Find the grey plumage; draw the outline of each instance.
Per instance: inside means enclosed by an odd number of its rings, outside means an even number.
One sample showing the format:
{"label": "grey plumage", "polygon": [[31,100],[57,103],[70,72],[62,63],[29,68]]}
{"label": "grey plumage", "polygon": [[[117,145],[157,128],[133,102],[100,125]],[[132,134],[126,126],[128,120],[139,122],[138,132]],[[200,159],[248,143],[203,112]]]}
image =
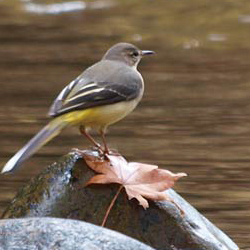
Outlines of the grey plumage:
{"label": "grey plumage", "polygon": [[12,171],[20,166],[20,164],[30,157],[31,156],[40,148],[44,145],[50,140],[59,134],[64,127],[68,124],[64,122],[57,123],[55,119],[48,124],[41,130],[24,146],[8,161],[2,171],[2,173]]}
{"label": "grey plumage", "polygon": [[[152,54],[152,51],[142,51],[133,45],[126,43],[118,43],[110,48],[105,54],[101,60],[87,69],[79,76],[62,90],[51,106],[49,113],[54,119],[37,134],[20,150],[7,162],[1,173],[7,172],[11,172],[32,155],[41,147],[58,134],[62,129],[68,125],[77,125],[85,128],[90,127],[99,128],[103,139],[106,152],[107,152],[107,145],[104,139],[104,133],[107,126],[120,120],[133,110],[140,100],[142,96],[144,88],[143,80],[141,75],[136,68],[143,55]],[[87,120],[81,120],[81,114],[77,113],[76,118],[68,116],[66,114],[76,111],[82,111],[96,107],[100,107],[97,115],[93,117],[90,115]],[[117,106],[119,103],[122,105]]]}
{"label": "grey plumage", "polygon": [[[132,70],[130,66],[128,66],[122,62],[113,61],[111,60],[104,59],[89,68],[80,75],[72,85],[71,89],[67,86],[54,102],[49,113],[53,117],[75,110],[79,110],[97,106],[110,104],[127,100],[131,100],[137,97],[143,89],[143,81],[140,73],[136,70]],[[85,93],[89,92],[89,94]]]}

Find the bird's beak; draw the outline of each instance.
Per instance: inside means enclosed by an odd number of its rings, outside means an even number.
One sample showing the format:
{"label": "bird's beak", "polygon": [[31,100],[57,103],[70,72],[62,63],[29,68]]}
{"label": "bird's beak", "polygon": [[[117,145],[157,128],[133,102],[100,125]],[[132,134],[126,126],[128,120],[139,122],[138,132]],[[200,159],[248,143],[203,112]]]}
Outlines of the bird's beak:
{"label": "bird's beak", "polygon": [[154,51],[146,50],[142,50],[141,53],[142,56],[155,54],[155,52]]}

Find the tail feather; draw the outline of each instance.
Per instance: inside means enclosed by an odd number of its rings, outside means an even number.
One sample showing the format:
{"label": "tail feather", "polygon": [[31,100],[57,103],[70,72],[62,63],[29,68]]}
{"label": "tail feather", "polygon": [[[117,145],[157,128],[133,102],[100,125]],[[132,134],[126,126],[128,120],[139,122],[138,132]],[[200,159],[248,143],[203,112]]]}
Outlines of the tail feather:
{"label": "tail feather", "polygon": [[60,133],[60,131],[68,124],[58,119],[54,119],[41,130],[22,148],[7,162],[3,169],[1,173],[11,172],[15,170],[17,168],[26,160],[30,157],[49,141]]}

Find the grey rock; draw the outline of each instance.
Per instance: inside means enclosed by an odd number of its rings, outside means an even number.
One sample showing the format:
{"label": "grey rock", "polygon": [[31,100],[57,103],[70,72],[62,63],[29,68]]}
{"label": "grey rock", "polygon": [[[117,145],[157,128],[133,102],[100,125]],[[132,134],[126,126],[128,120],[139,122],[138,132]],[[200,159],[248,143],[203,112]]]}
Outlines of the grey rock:
{"label": "grey rock", "polygon": [[178,194],[172,189],[166,191],[168,194],[174,201],[180,207],[185,211],[185,215],[182,219],[179,213],[174,205],[168,202],[156,202],[158,207],[170,214],[178,221],[178,226],[184,231],[188,232],[189,236],[192,241],[196,242],[200,245],[201,249],[209,249],[213,250],[217,249],[224,250],[235,250],[239,249],[237,245],[224,233],[201,214]]}
{"label": "grey rock", "polygon": [[108,229],[103,228],[89,223],[74,220],[53,218],[26,218],[22,219],[12,219],[0,220],[0,250],[77,250],[136,250],[134,249],[143,250],[152,250],[154,249],[129,237]]}
{"label": "grey rock", "polygon": [[[21,190],[18,193],[3,215],[3,218],[36,217],[43,217],[45,216],[83,220],[95,224],[100,225],[102,221],[109,204],[117,190],[118,186],[114,184],[110,185],[92,185],[84,188],[84,184],[95,174],[86,165],[79,152],[72,152],[48,167]],[[133,199],[129,202],[124,191],[121,193],[112,209],[106,224],[107,227],[137,239],[157,249],[170,249],[175,250],[179,249],[192,250],[235,250],[239,249],[235,243],[226,235],[173,190],[166,191],[176,204],[184,210],[186,215],[182,216],[177,206],[169,202],[150,202],[150,207],[146,210],[139,206],[137,201]],[[90,151],[89,154],[96,154],[96,152]]]}

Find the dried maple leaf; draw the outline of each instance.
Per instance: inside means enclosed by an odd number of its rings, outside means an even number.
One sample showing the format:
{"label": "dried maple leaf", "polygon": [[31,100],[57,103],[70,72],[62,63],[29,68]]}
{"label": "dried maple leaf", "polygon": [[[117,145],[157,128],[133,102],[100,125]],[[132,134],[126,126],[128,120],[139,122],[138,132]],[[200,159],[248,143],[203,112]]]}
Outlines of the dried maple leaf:
{"label": "dried maple leaf", "polygon": [[142,206],[146,209],[149,205],[146,199],[157,200],[170,200],[166,193],[164,191],[172,187],[177,180],[181,177],[187,176],[185,173],[179,173],[175,174],[167,170],[159,169],[158,166],[133,162],[128,163],[122,156],[108,155],[107,156],[109,160],[103,160],[97,157],[88,154],[84,154],[84,158],[89,167],[99,174],[94,176],[86,183],[86,186],[92,184],[99,184],[118,183],[122,185],[125,189],[129,199],[136,198]]}

